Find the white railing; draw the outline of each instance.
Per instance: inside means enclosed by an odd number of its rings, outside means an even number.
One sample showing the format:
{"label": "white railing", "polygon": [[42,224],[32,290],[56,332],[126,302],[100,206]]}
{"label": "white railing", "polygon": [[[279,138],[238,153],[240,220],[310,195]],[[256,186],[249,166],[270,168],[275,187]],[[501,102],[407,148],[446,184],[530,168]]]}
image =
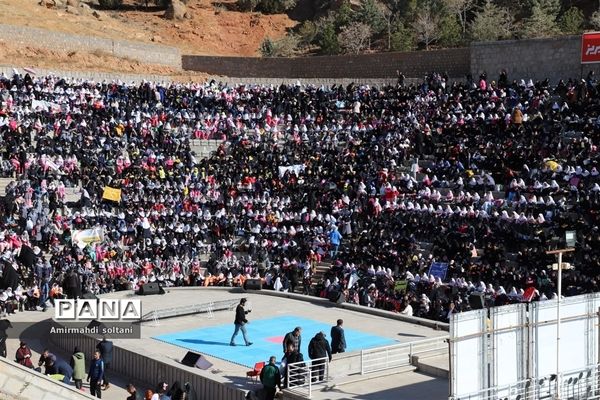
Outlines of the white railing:
{"label": "white railing", "polygon": [[447,354],[448,350],[447,338],[443,337],[419,341],[363,350],[361,352],[361,374],[366,374],[411,365],[412,357],[415,356],[426,355],[430,356]]}
{"label": "white railing", "polygon": [[312,399],[312,392],[315,386],[327,382],[329,379],[329,361],[326,357],[308,361],[304,361],[288,364],[286,370],[286,389],[295,394],[303,396],[308,399]]}
{"label": "white railing", "polygon": [[558,398],[558,392],[557,390],[560,386],[560,399],[579,400],[587,400],[600,399],[600,365],[594,365],[586,368],[562,373],[558,376],[552,375],[539,379],[529,379],[520,381],[509,385],[490,388],[466,395],[451,397],[450,400],[552,400]]}
{"label": "white railing", "polygon": [[182,316],[200,313],[207,313],[210,319],[215,311],[232,310],[239,304],[239,299],[233,299],[231,300],[223,300],[200,304],[185,306],[174,307],[165,309],[153,310],[153,311],[142,316],[141,322],[152,322],[154,323],[158,320],[166,318]]}

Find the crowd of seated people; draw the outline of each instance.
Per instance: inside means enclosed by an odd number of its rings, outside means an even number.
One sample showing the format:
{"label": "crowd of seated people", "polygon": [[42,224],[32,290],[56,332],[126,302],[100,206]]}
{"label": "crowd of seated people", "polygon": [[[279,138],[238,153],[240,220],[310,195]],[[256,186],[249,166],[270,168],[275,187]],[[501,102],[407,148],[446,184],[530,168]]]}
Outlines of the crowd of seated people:
{"label": "crowd of seated people", "polygon": [[[0,76],[0,168],[4,176],[13,178],[0,205],[0,253],[3,272],[0,305],[6,312],[22,309],[44,309],[57,297],[135,289],[155,280],[166,286],[243,286],[247,278],[260,278],[268,288],[332,297],[343,294],[346,301],[447,322],[451,313],[468,310],[470,293],[484,293],[487,306],[555,297],[554,257],[545,253],[567,231],[576,230],[577,248],[570,261],[578,267],[563,274],[564,293],[570,295],[598,291],[600,240],[598,218],[600,191],[598,147],[600,140],[600,93],[593,73],[583,80],[548,81],[510,80],[504,72],[496,81],[485,75],[451,83],[446,75],[433,73],[419,84],[382,86],[241,85],[231,86],[213,81],[204,83],[97,82],[48,76]],[[199,159],[192,150],[193,140],[218,139],[223,142],[209,158]],[[73,239],[75,232],[101,228],[102,239],[85,244]],[[105,187],[121,190],[118,201],[103,198]],[[431,263],[445,263],[444,275],[430,273]],[[76,186],[79,200],[67,201],[65,189]],[[315,279],[318,265],[330,266],[321,279]]]}

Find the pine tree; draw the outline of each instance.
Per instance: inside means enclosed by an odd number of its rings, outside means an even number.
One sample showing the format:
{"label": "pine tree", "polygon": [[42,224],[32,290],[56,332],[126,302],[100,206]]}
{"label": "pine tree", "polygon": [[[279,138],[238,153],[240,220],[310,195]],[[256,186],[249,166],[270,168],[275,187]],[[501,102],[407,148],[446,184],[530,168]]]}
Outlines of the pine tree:
{"label": "pine tree", "polygon": [[512,35],[512,18],[508,10],[500,7],[490,0],[486,0],[482,7],[477,11],[473,20],[470,25],[471,37],[476,41],[491,41],[510,38]]}

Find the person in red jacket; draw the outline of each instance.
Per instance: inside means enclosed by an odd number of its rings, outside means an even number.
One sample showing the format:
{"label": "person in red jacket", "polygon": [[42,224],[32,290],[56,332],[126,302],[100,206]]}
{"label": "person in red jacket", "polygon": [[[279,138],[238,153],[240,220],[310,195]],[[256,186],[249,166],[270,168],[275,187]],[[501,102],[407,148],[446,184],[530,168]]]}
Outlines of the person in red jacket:
{"label": "person in red jacket", "polygon": [[34,368],[34,366],[31,360],[32,354],[26,343],[27,342],[21,341],[20,344],[19,348],[17,349],[15,358],[18,363],[28,368]]}

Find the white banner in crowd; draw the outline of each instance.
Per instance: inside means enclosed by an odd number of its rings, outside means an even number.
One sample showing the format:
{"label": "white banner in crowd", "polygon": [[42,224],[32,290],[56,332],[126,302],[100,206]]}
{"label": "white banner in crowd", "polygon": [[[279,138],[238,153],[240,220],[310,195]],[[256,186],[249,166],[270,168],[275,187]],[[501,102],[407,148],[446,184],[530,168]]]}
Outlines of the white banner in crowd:
{"label": "white banner in crowd", "polygon": [[73,230],[72,237],[72,243],[83,249],[89,244],[102,242],[104,239],[104,228],[102,227],[93,228],[84,230]]}
{"label": "white banner in crowd", "polygon": [[61,107],[59,104],[41,100],[32,100],[32,109],[35,110],[42,109],[40,110],[46,111],[59,112],[61,111]]}
{"label": "white banner in crowd", "polygon": [[55,162],[48,158],[47,158],[45,162],[48,167],[54,171],[58,171],[59,167]]}
{"label": "white banner in crowd", "polygon": [[279,176],[282,177],[284,176],[286,172],[293,172],[297,175],[305,170],[305,165],[303,164],[297,164],[299,165],[285,166],[280,166],[278,167],[279,171]]}

